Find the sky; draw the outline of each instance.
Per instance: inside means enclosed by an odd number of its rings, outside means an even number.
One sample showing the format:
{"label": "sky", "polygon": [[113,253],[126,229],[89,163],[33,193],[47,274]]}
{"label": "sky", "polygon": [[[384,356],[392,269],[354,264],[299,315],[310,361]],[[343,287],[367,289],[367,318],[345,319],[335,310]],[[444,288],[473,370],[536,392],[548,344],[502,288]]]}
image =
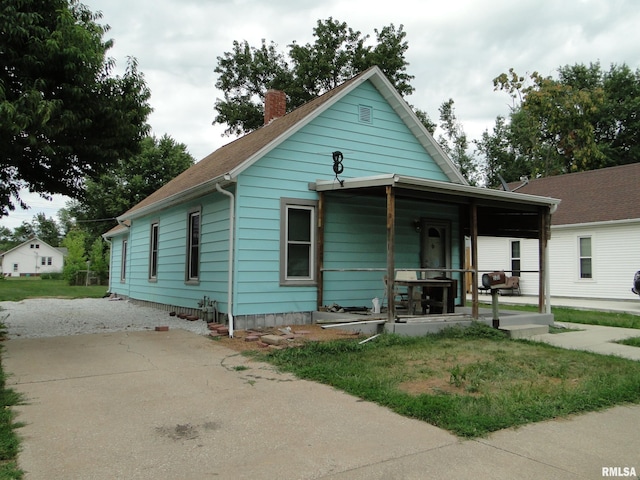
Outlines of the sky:
{"label": "sky", "polygon": [[[454,100],[455,113],[469,140],[478,139],[485,130],[491,131],[498,115],[508,116],[511,101],[506,93],[494,91],[492,79],[512,68],[521,75],[536,71],[545,76],[556,77],[558,67],[599,62],[605,71],[613,64],[625,63],[634,70],[640,68],[640,3],[634,0],[400,0],[385,2],[374,0],[296,0],[82,0],[90,10],[103,12],[99,23],[111,26],[105,37],[114,39],[114,46],[107,54],[117,62],[116,74],[123,73],[128,57],[135,57],[151,93],[150,104],[154,110],[149,119],[153,134],[159,137],[166,134],[184,145],[197,161],[233,139],[223,136],[224,126],[213,125],[215,100],[223,95],[215,87],[217,58],[232,50],[233,40],[248,41],[251,46],[259,47],[262,39],[275,43],[284,54],[293,41],[302,44],[313,43],[313,29],[319,21],[331,17],[375,39],[375,31],[391,24],[403,25],[409,47],[405,55],[415,92],[405,99],[412,105],[427,112],[433,122],[439,119],[439,106],[450,98]],[[58,209],[64,206],[65,198],[57,196],[50,202],[27,192],[24,198],[32,209],[18,210],[0,219],[0,225],[13,229],[41,212],[54,219]]]}

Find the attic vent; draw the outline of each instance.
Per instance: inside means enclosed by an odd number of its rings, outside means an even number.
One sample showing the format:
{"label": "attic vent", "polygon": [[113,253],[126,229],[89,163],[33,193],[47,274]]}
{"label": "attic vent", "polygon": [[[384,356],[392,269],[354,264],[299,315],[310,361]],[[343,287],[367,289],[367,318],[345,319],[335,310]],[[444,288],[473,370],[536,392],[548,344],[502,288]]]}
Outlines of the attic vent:
{"label": "attic vent", "polygon": [[371,124],[373,115],[372,114],[372,107],[369,106],[359,105],[359,122],[369,124]]}

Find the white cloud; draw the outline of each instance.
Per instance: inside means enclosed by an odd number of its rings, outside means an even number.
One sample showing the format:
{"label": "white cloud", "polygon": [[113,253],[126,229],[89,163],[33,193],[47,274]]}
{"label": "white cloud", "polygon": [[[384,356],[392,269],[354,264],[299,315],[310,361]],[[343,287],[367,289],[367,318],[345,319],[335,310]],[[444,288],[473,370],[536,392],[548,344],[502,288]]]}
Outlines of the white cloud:
{"label": "white cloud", "polygon": [[426,111],[434,121],[438,119],[438,106],[453,97],[457,115],[470,139],[478,138],[485,129],[491,130],[496,116],[509,114],[509,99],[506,94],[493,91],[492,79],[512,66],[520,74],[537,71],[544,75],[554,75],[560,66],[599,61],[603,67],[625,63],[635,70],[640,66],[639,32],[640,12],[636,0],[456,0],[442,1],[399,0],[385,4],[364,0],[337,1],[239,0],[85,0],[85,4],[93,11],[102,10],[103,21],[112,27],[107,36],[116,42],[110,53],[123,71],[128,56],[136,57],[152,93],[151,104],[155,111],[149,118],[155,135],[167,134],[186,145],[191,154],[200,159],[232,139],[220,136],[225,128],[212,125],[215,99],[222,94],[214,89],[216,58],[231,50],[234,40],[245,40],[258,47],[261,40],[274,41],[284,53],[292,40],[304,44],[313,41],[312,31],[319,19],[333,18],[347,23],[351,28],[373,36],[374,31],[392,23],[398,27],[402,24],[407,32],[409,73],[415,76],[412,84],[417,91],[407,100],[414,106]]}

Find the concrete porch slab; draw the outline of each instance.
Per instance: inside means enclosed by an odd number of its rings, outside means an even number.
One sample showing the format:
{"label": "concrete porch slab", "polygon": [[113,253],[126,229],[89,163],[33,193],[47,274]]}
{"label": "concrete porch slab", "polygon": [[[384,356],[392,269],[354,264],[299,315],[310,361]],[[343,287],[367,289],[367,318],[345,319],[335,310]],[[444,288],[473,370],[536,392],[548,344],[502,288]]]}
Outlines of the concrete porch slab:
{"label": "concrete porch slab", "polygon": [[525,324],[523,325],[513,325],[501,326],[499,329],[507,334],[509,338],[514,339],[526,339],[530,338],[535,335],[537,335],[549,333],[549,325]]}

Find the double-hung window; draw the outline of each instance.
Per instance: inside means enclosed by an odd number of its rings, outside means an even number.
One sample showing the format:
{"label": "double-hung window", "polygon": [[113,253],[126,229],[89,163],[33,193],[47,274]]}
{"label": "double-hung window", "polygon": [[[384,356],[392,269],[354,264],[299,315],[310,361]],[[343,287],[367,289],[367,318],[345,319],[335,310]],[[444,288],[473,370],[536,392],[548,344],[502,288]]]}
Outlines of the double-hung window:
{"label": "double-hung window", "polygon": [[158,222],[151,223],[150,235],[150,239],[149,266],[149,280],[157,280],[158,256],[158,240],[159,226]]}
{"label": "double-hung window", "polygon": [[127,249],[128,241],[123,239],[122,244],[121,266],[121,282],[124,282],[126,279],[126,273],[127,253]]}
{"label": "double-hung window", "polygon": [[579,237],[579,269],[580,279],[593,279],[592,256],[592,241],[591,237]]}
{"label": "double-hung window", "polygon": [[511,275],[519,277],[521,276],[521,254],[520,247],[521,249],[521,244],[519,240],[512,240],[511,243]]}
{"label": "double-hung window", "polygon": [[280,281],[282,285],[315,285],[316,280],[315,269],[315,255],[316,239],[315,230],[316,206],[317,202],[313,201],[289,199],[281,199],[281,244],[280,267]]}
{"label": "double-hung window", "polygon": [[187,236],[187,241],[186,282],[198,282],[199,278],[200,250],[201,220],[200,210],[190,211],[188,215]]}

